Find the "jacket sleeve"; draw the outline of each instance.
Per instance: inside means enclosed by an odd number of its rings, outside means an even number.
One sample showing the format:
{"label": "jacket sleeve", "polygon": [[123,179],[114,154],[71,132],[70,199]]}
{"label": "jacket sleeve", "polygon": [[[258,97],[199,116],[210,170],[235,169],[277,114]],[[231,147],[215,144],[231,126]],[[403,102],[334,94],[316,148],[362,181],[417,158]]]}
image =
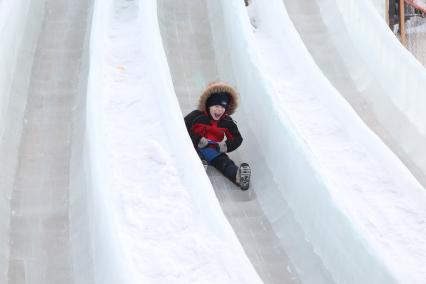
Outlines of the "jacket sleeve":
{"label": "jacket sleeve", "polygon": [[197,118],[203,113],[199,112],[201,111],[195,110],[193,111],[184,117],[185,124],[190,137],[192,141],[194,146],[198,144],[200,139],[201,139],[201,136],[197,135],[194,133],[192,131],[193,126]]}
{"label": "jacket sleeve", "polygon": [[227,130],[225,134],[226,134],[227,138],[226,142],[227,148],[227,152],[231,152],[238,148],[242,143],[243,139],[238,129],[237,124],[231,119],[233,118],[229,118]]}

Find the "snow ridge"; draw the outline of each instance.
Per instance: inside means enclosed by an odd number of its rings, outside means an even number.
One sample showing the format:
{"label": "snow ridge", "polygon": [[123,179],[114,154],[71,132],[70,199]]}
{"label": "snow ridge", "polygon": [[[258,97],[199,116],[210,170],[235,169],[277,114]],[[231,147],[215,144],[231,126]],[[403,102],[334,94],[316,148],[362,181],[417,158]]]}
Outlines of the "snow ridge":
{"label": "snow ridge", "polygon": [[156,16],[156,5],[152,1],[134,0],[112,0],[111,10],[104,19],[104,32],[103,55],[100,61],[94,63],[94,74],[100,78],[102,84],[98,86],[97,105],[93,105],[95,96],[92,90],[92,116],[97,117],[96,146],[98,170],[96,174],[102,185],[102,196],[112,227],[116,232],[114,246],[122,269],[128,274],[123,283],[260,283],[260,279],[249,262],[222,212],[203,168],[188,137],[173,89],[161,42]]}

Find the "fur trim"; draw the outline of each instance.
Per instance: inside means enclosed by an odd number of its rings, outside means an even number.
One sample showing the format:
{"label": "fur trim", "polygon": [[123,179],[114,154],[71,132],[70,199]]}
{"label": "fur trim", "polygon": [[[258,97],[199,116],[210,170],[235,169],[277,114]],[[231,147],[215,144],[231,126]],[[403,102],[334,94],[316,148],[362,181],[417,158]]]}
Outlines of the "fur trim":
{"label": "fur trim", "polygon": [[229,107],[226,113],[230,115],[233,114],[238,106],[239,102],[239,96],[236,90],[231,86],[225,83],[221,82],[214,82],[209,84],[203,92],[199,99],[198,108],[198,110],[203,112],[206,111],[206,104],[207,100],[212,94],[222,92],[228,93],[230,97],[230,100]]}

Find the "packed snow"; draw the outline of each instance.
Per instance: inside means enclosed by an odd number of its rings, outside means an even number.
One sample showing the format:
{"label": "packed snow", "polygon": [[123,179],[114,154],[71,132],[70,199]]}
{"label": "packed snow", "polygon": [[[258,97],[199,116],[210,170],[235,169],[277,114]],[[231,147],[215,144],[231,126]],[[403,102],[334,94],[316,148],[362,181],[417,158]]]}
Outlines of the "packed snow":
{"label": "packed snow", "polygon": [[[426,246],[423,237],[425,230],[426,212],[425,208],[426,194],[420,185],[400,162],[359,120],[345,102],[314,65],[298,37],[291,28],[292,24],[284,12],[276,13],[281,8],[279,4],[265,3],[258,0],[250,10],[251,21],[256,23],[254,46],[258,48],[263,71],[270,80],[274,88],[278,108],[287,115],[314,156],[321,175],[325,178],[336,207],[347,216],[349,222],[368,244],[367,250],[374,255],[384,270],[389,269],[397,281],[415,283],[422,283],[426,276],[423,266]],[[345,270],[345,265],[336,261],[331,269],[333,275],[338,282],[346,282],[347,278],[340,273]],[[335,256],[330,254],[337,246],[329,252],[323,251],[324,261],[331,261]],[[362,275],[358,275],[355,279],[359,280]],[[356,259],[355,253],[351,258]]]}
{"label": "packed snow", "polygon": [[[188,138],[170,76],[159,33],[155,0],[95,0],[92,31],[87,43],[87,56],[82,69],[88,74],[87,98],[82,111],[76,105],[76,112],[84,125],[76,123],[78,136],[73,140],[74,150],[71,201],[71,217],[75,272],[87,271],[94,275],[80,275],[78,279],[98,283],[262,283],[222,211],[206,174]],[[224,45],[215,52],[228,52],[232,58],[223,73],[238,70],[234,83],[241,94],[242,108],[240,119],[245,119],[256,132],[246,136],[261,142],[262,147],[256,150],[263,156],[279,187],[274,196],[262,196],[262,188],[257,188],[257,194],[274,229],[290,236],[292,232],[276,218],[291,211],[317,256],[336,283],[424,283],[426,279],[426,239],[426,195],[424,190],[400,161],[362,122],[316,66],[297,34],[280,0],[254,0],[247,10],[241,0],[209,1],[210,13],[221,11],[212,21],[224,20],[224,30],[217,30],[214,39]],[[12,77],[7,78],[17,63],[7,61],[12,67],[2,71],[0,80],[7,91]],[[310,254],[299,255],[293,259],[295,267],[304,267]],[[290,209],[269,206],[278,198],[285,199]],[[8,41],[12,53],[18,50],[16,39],[9,34]],[[1,61],[12,56],[6,49],[0,49]],[[0,102],[3,115],[8,99],[7,94]],[[22,22],[11,29],[23,34]],[[26,2],[1,0],[0,5]],[[305,283],[319,283],[304,274]],[[2,255],[7,255],[7,247],[0,246]],[[8,234],[7,227],[1,227],[1,233]]]}
{"label": "packed snow", "polygon": [[203,168],[191,146],[173,90],[162,50],[156,17],[156,5],[149,1],[112,1],[111,17],[104,22],[108,27],[105,48],[103,88],[104,92],[98,95],[100,106],[99,112],[103,119],[100,125],[105,154],[103,168],[110,197],[109,203],[116,216],[117,230],[125,259],[120,260],[133,271],[134,283],[213,283],[256,283],[260,280],[248,260],[220,209]]}
{"label": "packed snow", "polygon": [[[231,54],[233,69],[239,70],[237,80],[239,89],[247,98],[243,102],[250,111],[246,112],[247,119],[253,120],[259,141],[266,140],[271,151],[261,149],[268,162],[278,168],[276,174],[286,173],[291,177],[292,183],[282,178],[290,206],[301,221],[311,241],[337,282],[352,280],[357,281],[389,282],[407,280],[421,282],[424,277],[424,271],[418,270],[423,264],[422,253],[416,255],[416,261],[406,245],[406,239],[411,237],[418,250],[424,250],[424,242],[418,242],[422,235],[423,229],[425,195],[423,189],[397,158],[365,126],[336,91],[326,80],[310,58],[287,17],[280,1],[256,1],[250,9],[252,27],[247,27],[247,23],[240,23],[237,19],[242,19],[237,3],[223,1],[228,45]],[[309,147],[300,154],[308,156],[310,165],[298,172],[295,168],[295,161],[286,146],[290,137],[285,137],[284,130],[275,120],[275,113],[281,113],[282,124],[293,125],[298,137]],[[294,181],[310,175],[310,166],[320,176],[322,181],[311,191],[303,191],[308,181],[295,186]],[[396,258],[409,260],[410,264],[401,268],[400,263],[391,261]],[[320,196],[321,183],[332,196]],[[350,270],[342,260],[343,258],[352,263]],[[400,61],[407,54],[403,52],[395,59]],[[265,77],[271,90],[263,88]],[[255,29],[253,40],[247,31]],[[269,113],[269,121],[265,121],[264,111]],[[401,227],[401,234],[395,234],[395,228]],[[260,68],[260,76],[252,68]],[[342,0],[340,9],[347,8]],[[413,272],[413,261],[418,265]],[[389,32],[384,30],[386,41]],[[339,220],[341,212],[346,216]],[[389,251],[389,242],[394,248]],[[330,209],[333,216],[327,216]],[[372,17],[378,13],[368,13]],[[415,64],[413,70],[419,70]],[[405,222],[408,218],[414,222]],[[337,238],[334,232],[340,232]],[[373,12],[373,7],[366,7]],[[393,51],[399,50],[392,46]]]}

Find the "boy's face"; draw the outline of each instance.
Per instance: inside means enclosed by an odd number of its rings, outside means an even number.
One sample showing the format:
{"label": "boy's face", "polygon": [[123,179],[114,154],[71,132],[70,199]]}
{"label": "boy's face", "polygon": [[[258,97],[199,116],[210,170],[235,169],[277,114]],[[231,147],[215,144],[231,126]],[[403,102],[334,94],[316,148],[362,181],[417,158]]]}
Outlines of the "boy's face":
{"label": "boy's face", "polygon": [[225,108],[223,106],[219,105],[216,105],[209,107],[209,112],[211,116],[214,120],[219,120],[225,112]]}

